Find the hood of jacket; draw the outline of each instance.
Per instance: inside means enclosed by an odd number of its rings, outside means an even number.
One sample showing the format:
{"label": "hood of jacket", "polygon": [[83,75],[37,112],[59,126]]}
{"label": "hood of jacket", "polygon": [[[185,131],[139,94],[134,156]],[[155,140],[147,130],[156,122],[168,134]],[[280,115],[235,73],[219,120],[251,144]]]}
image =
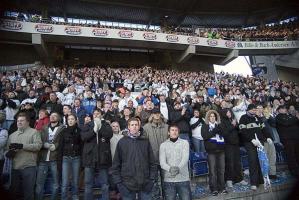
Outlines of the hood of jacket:
{"label": "hood of jacket", "polygon": [[206,113],[205,120],[205,124],[209,124],[209,116],[213,113],[214,113],[217,119],[216,121],[219,125],[221,123],[220,116],[218,112],[214,110],[210,110]]}

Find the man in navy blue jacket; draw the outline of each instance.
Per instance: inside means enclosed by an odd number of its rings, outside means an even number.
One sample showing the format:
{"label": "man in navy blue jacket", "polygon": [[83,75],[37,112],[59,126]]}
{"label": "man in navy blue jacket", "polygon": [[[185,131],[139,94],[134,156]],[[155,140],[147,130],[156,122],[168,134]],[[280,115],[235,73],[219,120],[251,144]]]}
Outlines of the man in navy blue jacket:
{"label": "man in navy blue jacket", "polygon": [[117,186],[121,194],[122,200],[135,200],[137,193],[140,200],[151,200],[151,192],[154,184],[154,180],[156,176],[157,170],[157,164],[156,166],[152,148],[148,139],[143,136],[140,130],[140,122],[137,118],[132,118],[128,120],[128,131],[124,133],[124,137],[119,140],[115,153],[111,170],[112,172],[112,177],[113,181]]}

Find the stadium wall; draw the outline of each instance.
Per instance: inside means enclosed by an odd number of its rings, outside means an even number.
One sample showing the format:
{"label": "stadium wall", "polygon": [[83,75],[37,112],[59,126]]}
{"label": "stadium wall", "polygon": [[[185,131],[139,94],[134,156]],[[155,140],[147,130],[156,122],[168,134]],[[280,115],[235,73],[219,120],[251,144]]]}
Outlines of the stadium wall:
{"label": "stadium wall", "polygon": [[276,66],[277,71],[279,79],[281,80],[288,81],[294,81],[298,83],[299,81],[299,67],[298,69],[294,68],[290,68],[281,66]]}
{"label": "stadium wall", "polygon": [[16,65],[28,63],[33,63],[38,60],[40,60],[40,59],[33,46],[31,45],[26,45],[6,44],[2,44],[4,43],[0,44],[0,55],[1,53],[0,65]]}

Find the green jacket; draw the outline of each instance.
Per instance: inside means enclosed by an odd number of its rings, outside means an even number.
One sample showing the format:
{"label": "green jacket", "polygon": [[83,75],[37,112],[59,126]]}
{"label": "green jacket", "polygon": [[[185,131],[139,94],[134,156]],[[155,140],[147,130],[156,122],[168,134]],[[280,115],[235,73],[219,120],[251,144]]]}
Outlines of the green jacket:
{"label": "green jacket", "polygon": [[15,156],[12,160],[12,165],[13,169],[23,169],[29,167],[36,166],[37,164],[37,159],[38,153],[41,147],[42,147],[42,143],[40,135],[35,129],[29,127],[24,130],[25,131],[20,131],[18,130],[12,133],[9,137],[7,144],[7,148],[8,150],[10,144],[13,143],[19,143],[23,144],[23,149],[17,151],[16,155]]}
{"label": "green jacket", "polygon": [[149,139],[154,155],[155,163],[158,164],[159,164],[159,153],[160,145],[168,139],[168,125],[164,123],[162,123],[157,126],[156,124],[152,123],[148,123],[143,127],[144,135],[145,137]]}

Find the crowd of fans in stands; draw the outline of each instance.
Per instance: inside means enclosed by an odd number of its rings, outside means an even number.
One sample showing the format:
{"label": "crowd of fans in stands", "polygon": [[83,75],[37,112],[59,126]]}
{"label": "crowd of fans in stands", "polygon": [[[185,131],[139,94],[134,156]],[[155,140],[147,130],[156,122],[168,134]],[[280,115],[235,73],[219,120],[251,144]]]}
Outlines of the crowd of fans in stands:
{"label": "crowd of fans in stands", "polygon": [[[138,68],[103,68],[99,67],[61,68],[54,67],[14,72],[4,72],[0,74],[0,83],[1,97],[0,104],[1,132],[0,136],[1,142],[0,150],[1,168],[7,167],[7,160],[12,160],[11,182],[10,191],[17,196],[18,186],[23,178],[24,199],[43,198],[43,190],[48,170],[52,172],[52,199],[57,197],[59,185],[61,185],[61,199],[67,199],[70,173],[72,176],[72,198],[78,199],[79,176],[81,168],[84,168],[84,199],[92,199],[92,190],[95,172],[98,172],[102,185],[103,199],[109,199],[109,189],[118,190],[123,199],[135,199],[136,192],[141,199],[175,199],[176,193],[184,200],[191,199],[190,182],[188,167],[189,152],[206,153],[209,166],[209,184],[212,195],[224,194],[235,184],[248,184],[243,178],[240,160],[240,146],[244,146],[248,154],[251,190],[256,190],[263,181],[255,147],[264,146],[269,158],[271,179],[276,179],[276,161],[275,144],[283,144],[287,155],[287,161],[290,172],[295,177],[299,176],[298,150],[299,146],[299,83],[269,80],[259,77],[245,77],[220,73],[196,72],[180,72],[172,70],[158,70],[146,66]],[[111,193],[110,197],[118,198],[116,193]]]}
{"label": "crowd of fans in stands", "polygon": [[[208,28],[202,29],[198,32],[196,29],[188,27],[163,27],[159,30],[155,30],[146,28],[138,28],[122,27],[110,26],[98,24],[80,23],[62,22],[58,22],[53,20],[45,19],[41,19],[40,17],[33,15],[34,16],[27,20],[31,22],[40,23],[46,23],[62,25],[82,26],[103,28],[116,29],[134,30],[141,31],[146,31],[162,33],[175,34],[181,35],[196,36],[214,39],[220,39],[238,41],[271,41],[278,40],[282,41],[289,40],[297,40],[299,37],[299,20],[294,20],[287,23],[271,25],[259,26],[255,28],[248,29],[238,28]],[[25,20],[25,17],[18,17],[17,20]]]}

